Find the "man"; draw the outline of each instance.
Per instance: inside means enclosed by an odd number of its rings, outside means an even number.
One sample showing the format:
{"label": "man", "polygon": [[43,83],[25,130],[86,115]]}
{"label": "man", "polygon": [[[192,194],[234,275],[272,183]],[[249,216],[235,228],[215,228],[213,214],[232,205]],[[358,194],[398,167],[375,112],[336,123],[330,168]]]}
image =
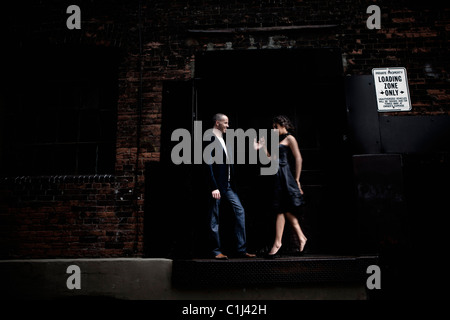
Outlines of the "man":
{"label": "man", "polygon": [[231,159],[231,150],[227,150],[223,136],[229,126],[227,115],[218,113],[213,118],[213,132],[212,143],[220,143],[215,150],[220,150],[223,155],[215,155],[215,159],[222,157],[221,161],[211,161],[208,165],[208,173],[210,185],[211,198],[211,202],[209,214],[210,222],[209,227],[213,246],[211,251],[216,259],[228,259],[228,257],[221,252],[221,246],[219,232],[219,207],[222,200],[229,201],[235,215],[235,233],[237,240],[237,252],[239,257],[248,258],[252,258],[257,255],[246,253],[246,246],[245,217],[245,212],[240,201],[238,196],[235,191],[233,166]]}

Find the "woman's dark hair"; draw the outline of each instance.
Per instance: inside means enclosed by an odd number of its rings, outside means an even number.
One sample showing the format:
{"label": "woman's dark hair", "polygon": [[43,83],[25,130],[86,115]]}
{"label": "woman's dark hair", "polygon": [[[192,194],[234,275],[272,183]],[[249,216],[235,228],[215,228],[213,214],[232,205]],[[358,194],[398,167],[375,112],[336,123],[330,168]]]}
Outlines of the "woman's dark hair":
{"label": "woman's dark hair", "polygon": [[283,115],[279,115],[279,116],[274,117],[272,122],[274,123],[272,124],[278,124],[281,126],[285,127],[289,133],[293,133],[295,129],[294,125],[292,123],[287,116]]}

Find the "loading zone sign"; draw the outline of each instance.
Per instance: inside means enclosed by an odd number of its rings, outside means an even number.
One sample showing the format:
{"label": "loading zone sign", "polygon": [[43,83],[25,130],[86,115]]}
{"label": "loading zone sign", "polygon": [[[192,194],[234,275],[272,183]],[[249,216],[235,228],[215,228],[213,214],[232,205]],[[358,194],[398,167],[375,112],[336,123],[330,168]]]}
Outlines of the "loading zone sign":
{"label": "loading zone sign", "polygon": [[374,78],[377,102],[379,112],[394,111],[411,111],[411,104],[406,69],[401,67],[397,67],[395,68],[375,68],[371,70]]}

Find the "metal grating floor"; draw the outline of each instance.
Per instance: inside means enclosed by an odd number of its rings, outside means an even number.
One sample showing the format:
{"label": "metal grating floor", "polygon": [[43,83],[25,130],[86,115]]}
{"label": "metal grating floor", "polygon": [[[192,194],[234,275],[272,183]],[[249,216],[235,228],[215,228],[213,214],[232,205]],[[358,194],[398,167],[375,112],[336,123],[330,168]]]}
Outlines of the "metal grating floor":
{"label": "metal grating floor", "polygon": [[290,284],[336,282],[358,282],[367,280],[367,267],[378,263],[378,256],[342,256],[320,255],[307,255],[300,257],[283,257],[271,260],[261,258],[249,259],[232,259],[221,261],[210,259],[174,260],[173,265],[172,279],[174,286],[204,287],[218,285],[245,285]]}

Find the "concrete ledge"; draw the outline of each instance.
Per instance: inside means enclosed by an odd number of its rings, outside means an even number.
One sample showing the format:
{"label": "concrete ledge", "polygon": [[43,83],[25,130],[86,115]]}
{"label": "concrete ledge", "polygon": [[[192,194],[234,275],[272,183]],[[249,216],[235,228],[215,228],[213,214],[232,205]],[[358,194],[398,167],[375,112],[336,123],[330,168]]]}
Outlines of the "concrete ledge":
{"label": "concrete ledge", "polygon": [[[366,288],[361,284],[350,283],[330,284],[310,284],[290,286],[268,286],[260,285],[225,287],[221,286],[206,288],[173,288],[172,283],[172,267],[173,261],[169,259],[116,258],[108,259],[47,259],[25,260],[8,260],[0,261],[0,271],[3,277],[0,295],[7,299],[116,299],[129,300],[222,300],[226,299],[237,300],[289,300],[306,299],[310,300],[319,299],[366,299]],[[67,272],[68,266],[77,265],[80,269],[80,289],[69,289],[66,282],[73,274]]]}
{"label": "concrete ledge", "polygon": [[[2,296],[23,299],[54,299],[80,297],[126,299],[169,299],[171,295],[171,282],[172,260],[162,259],[115,258],[109,259],[48,259],[0,261],[0,271],[5,277],[5,285],[1,289]],[[66,283],[71,274],[67,272],[67,268],[72,265],[79,266],[81,273],[80,279],[81,289],[68,289]]]}

